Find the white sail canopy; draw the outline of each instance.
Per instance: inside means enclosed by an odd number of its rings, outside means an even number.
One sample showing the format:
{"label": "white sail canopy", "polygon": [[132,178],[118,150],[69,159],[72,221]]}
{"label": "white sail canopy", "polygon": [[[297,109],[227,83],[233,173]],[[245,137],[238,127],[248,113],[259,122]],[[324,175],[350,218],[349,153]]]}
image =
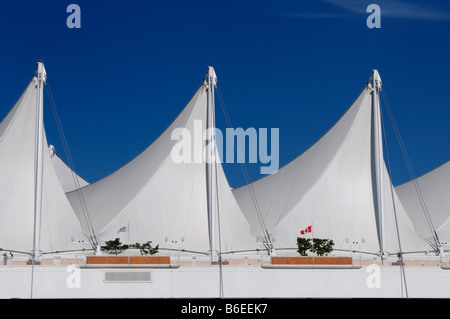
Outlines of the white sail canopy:
{"label": "white sail canopy", "polygon": [[[0,247],[6,250],[29,252],[33,250],[34,226],[35,162],[38,89],[36,85],[36,78],[34,77],[27,87],[18,101],[0,124]],[[42,209],[40,244],[40,251],[47,252],[81,249],[90,247],[83,232],[79,221],[73,211],[65,195],[55,171],[48,150],[43,155],[43,176]],[[48,145],[44,133],[44,146]]]}
{"label": "white sail canopy", "polygon": [[[450,160],[444,164],[428,173],[411,181],[398,186],[395,188],[402,203],[420,235],[431,240],[433,236],[432,231],[433,226],[440,240],[449,243],[450,237]],[[431,225],[427,219],[426,215],[427,211],[431,220]],[[422,203],[419,196],[423,199]]]}
{"label": "white sail canopy", "polygon": [[50,145],[49,148],[50,155],[52,160],[55,171],[58,177],[64,192],[66,193],[90,184],[88,182],[77,174],[60,158],[53,145]]}
{"label": "white sail canopy", "polygon": [[[377,254],[380,250],[379,236],[383,233],[384,251],[392,253],[399,251],[395,213],[397,217],[402,248],[403,251],[421,251],[430,249],[429,245],[418,236],[395,193],[391,191],[390,178],[384,166],[383,188],[385,196],[383,229],[378,225],[374,205],[374,181],[372,144],[373,140],[373,110],[371,101],[372,89],[369,83],[350,108],[331,130],[303,154],[276,172],[246,186],[233,190],[235,197],[253,229],[258,235],[263,235],[261,224],[258,220],[256,208],[251,192],[253,190],[262,217],[275,247],[279,249],[296,247],[296,238],[301,236],[333,239],[335,244],[334,249],[351,250],[354,243],[361,244],[361,250]],[[301,231],[311,225],[312,234],[301,235]],[[396,204],[394,209],[392,197]]]}
{"label": "white sail canopy", "polygon": [[[194,156],[200,147],[201,153],[207,143],[202,137],[206,127],[207,109],[207,97],[206,82],[204,82],[181,113],[162,135],[138,156],[120,169],[99,181],[67,194],[71,203],[81,220],[83,220],[82,202],[78,199],[81,193],[98,240],[105,241],[120,237],[122,241],[131,243],[151,241],[155,244],[159,244],[160,248],[185,250],[206,253],[210,248],[208,226],[206,165],[204,161],[195,161]],[[249,225],[236,202],[221,167],[218,163],[217,183],[219,203],[222,251],[253,250],[259,247]],[[192,141],[189,151],[192,155],[191,162],[176,162],[172,157],[173,147],[187,141],[171,139],[175,129],[183,129],[190,133]],[[213,240],[218,241],[217,237]]]}
{"label": "white sail canopy", "polygon": [[[209,143],[205,133],[207,126],[214,126],[213,108],[208,83],[204,81],[187,105],[169,127],[147,148],[129,163],[97,182],[90,184],[74,173],[57,155],[52,147],[43,153],[42,217],[39,248],[44,252],[79,249],[88,246],[86,238],[94,235],[102,242],[119,237],[125,243],[152,242],[161,248],[206,253],[212,248],[225,252],[252,251],[265,248],[260,239],[268,233],[276,249],[295,248],[301,230],[311,226],[314,237],[334,239],[335,249],[350,250],[355,242],[361,244],[361,250],[377,254],[381,250],[392,253],[398,252],[400,243],[404,252],[430,250],[430,245],[419,236],[397,195],[399,188],[404,198],[410,198],[408,186],[393,189],[388,172],[384,165],[374,174],[374,125],[375,119],[372,86],[368,84],[342,118],[316,143],[303,154],[273,174],[248,185],[231,191],[221,164],[211,171],[203,156]],[[28,252],[33,248],[36,140],[39,95],[34,77],[19,100],[0,125],[0,248]],[[432,208],[437,224],[443,232],[449,223],[446,199],[438,197],[427,177],[423,179],[425,193],[439,208]],[[430,182],[443,190],[447,189],[448,180],[431,174]],[[216,199],[219,213],[213,216],[208,205],[212,195]],[[416,224],[421,222],[414,210],[408,206],[408,212],[420,231],[425,231]],[[214,193],[209,193],[211,184],[208,174],[214,171]],[[405,205],[415,205],[413,201],[402,199]],[[251,189],[255,193],[259,214],[257,211]],[[383,202],[374,200],[383,193]],[[447,165],[440,169],[447,175]],[[43,135],[44,147],[48,143]],[[379,202],[383,209],[376,208]]]}

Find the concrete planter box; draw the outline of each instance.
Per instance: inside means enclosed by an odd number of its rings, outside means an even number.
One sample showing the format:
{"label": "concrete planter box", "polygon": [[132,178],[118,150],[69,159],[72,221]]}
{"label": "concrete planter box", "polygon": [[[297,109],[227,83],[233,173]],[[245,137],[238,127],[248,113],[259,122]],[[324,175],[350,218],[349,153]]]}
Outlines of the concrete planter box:
{"label": "concrete planter box", "polygon": [[352,257],[329,257],[325,256],[319,257],[309,257],[305,256],[297,257],[277,257],[273,256],[272,259],[272,265],[352,265],[353,263]]}
{"label": "concrete planter box", "polygon": [[170,256],[87,256],[86,260],[86,264],[98,264],[121,265],[150,265],[161,264],[170,265]]}

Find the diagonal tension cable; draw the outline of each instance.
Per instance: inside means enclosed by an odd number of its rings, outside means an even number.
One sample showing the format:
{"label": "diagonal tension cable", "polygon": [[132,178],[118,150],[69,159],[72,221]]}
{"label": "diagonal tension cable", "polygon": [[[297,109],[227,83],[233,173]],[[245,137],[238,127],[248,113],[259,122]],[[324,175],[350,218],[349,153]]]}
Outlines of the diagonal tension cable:
{"label": "diagonal tension cable", "polygon": [[400,146],[401,151],[403,156],[412,181],[414,186],[427,222],[431,232],[437,249],[439,243],[439,239],[435,229],[430,215],[421,191],[419,186],[408,155],[403,141],[402,139],[388,100],[386,94],[383,89],[382,96],[386,106],[390,120],[394,129],[395,134]]}
{"label": "diagonal tension cable", "polygon": [[[240,158],[240,152],[238,149],[237,143],[235,141],[234,145],[239,162],[248,188],[251,196],[252,201],[256,211],[257,217],[262,229],[266,243],[263,243],[269,251],[273,248],[271,243],[269,234],[262,215],[252,184],[250,180],[248,172],[244,162]],[[219,86],[217,86],[217,90],[220,102],[225,118],[228,127],[231,128],[233,127],[226,107]],[[234,140],[237,137],[232,136]]]}
{"label": "diagonal tension cable", "polygon": [[76,192],[78,195],[89,232],[90,232],[90,236],[87,235],[82,227],[83,232],[90,241],[93,248],[95,250],[98,243],[95,234],[88,211],[80,186],[79,180],[76,175],[74,165],[67,142],[55,104],[52,93],[47,80],[45,86],[50,100],[50,104],[54,115],[58,130],[62,143],[63,147],[69,166],[71,170],[72,177],[76,186]]}

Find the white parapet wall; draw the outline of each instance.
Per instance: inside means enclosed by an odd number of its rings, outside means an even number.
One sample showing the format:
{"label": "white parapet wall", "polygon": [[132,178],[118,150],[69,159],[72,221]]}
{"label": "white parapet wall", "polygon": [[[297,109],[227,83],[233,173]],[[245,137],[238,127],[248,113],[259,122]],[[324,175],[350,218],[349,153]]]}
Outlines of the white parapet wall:
{"label": "white parapet wall", "polygon": [[[0,266],[0,298],[170,298],[219,298],[219,266],[201,266],[162,268],[139,267],[135,268],[128,267],[114,268],[86,267],[75,265],[64,265],[44,266],[33,266],[33,285],[31,285],[32,266]],[[224,298],[399,298],[406,297],[406,292],[401,282],[401,267],[369,265],[354,269],[289,269],[272,269],[259,266],[222,266]],[[450,298],[450,270],[434,267],[405,267],[408,298]]]}

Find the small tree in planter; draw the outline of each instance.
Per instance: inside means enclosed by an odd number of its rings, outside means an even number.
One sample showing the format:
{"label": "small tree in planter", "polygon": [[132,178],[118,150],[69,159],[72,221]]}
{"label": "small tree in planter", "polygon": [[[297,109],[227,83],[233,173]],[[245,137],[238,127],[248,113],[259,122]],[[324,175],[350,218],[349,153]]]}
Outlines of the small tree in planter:
{"label": "small tree in planter", "polygon": [[311,243],[310,239],[298,237],[297,239],[298,253],[300,253],[301,256],[307,256],[307,251],[311,249],[312,246]]}
{"label": "small tree in planter", "polygon": [[322,256],[329,253],[333,250],[334,243],[333,241],[328,239],[312,238],[312,240],[308,238],[304,238],[298,237],[297,240],[298,252],[299,252],[301,256],[307,256],[307,251],[309,250],[315,252],[318,256]]}
{"label": "small tree in planter", "polygon": [[314,250],[318,256],[322,256],[332,252],[334,244],[333,240],[327,239],[325,239],[313,238],[313,243],[312,245]]}
{"label": "small tree in planter", "polygon": [[138,243],[137,243],[131,246],[131,247],[136,248],[140,250],[141,255],[152,255],[156,254],[159,250],[159,245],[155,246],[157,247],[152,247],[151,244],[153,242],[149,241],[146,243],[142,243],[144,244]]}
{"label": "small tree in planter", "polygon": [[119,238],[114,239],[116,240],[105,241],[105,246],[101,246],[101,250],[104,251],[106,251],[108,253],[113,253],[116,255],[117,255],[129,248],[129,246],[121,243]]}

